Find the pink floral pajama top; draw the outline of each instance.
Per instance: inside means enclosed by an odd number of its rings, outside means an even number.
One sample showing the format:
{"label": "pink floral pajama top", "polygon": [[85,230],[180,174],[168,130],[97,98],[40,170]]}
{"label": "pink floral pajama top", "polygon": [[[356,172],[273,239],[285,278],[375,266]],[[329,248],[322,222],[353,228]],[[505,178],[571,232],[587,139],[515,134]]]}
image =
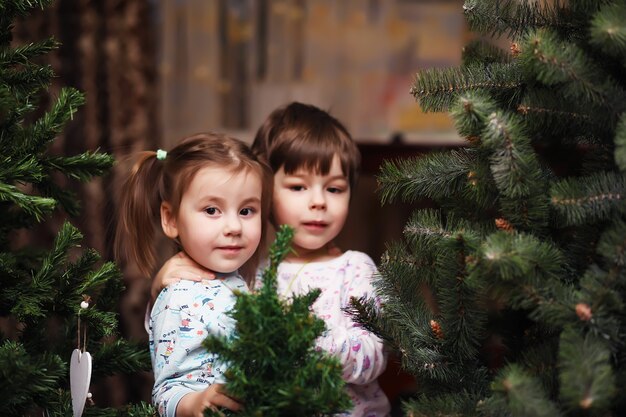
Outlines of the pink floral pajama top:
{"label": "pink floral pajama top", "polygon": [[278,291],[281,296],[288,297],[294,294],[302,294],[313,288],[320,288],[322,292],[314,304],[313,309],[316,315],[325,321],[327,330],[316,342],[316,347],[338,356],[343,366],[343,378],[347,383],[347,391],[353,401],[354,409],[344,416],[365,417],[386,417],[390,411],[389,402],[377,381],[378,376],[386,369],[386,356],[382,342],[378,337],[356,324],[342,309],[348,306],[351,297],[375,297],[371,278],[378,273],[376,266],[370,257],[364,253],[356,251],[347,251],[343,255],[327,261],[302,264],[283,262],[278,267]]}

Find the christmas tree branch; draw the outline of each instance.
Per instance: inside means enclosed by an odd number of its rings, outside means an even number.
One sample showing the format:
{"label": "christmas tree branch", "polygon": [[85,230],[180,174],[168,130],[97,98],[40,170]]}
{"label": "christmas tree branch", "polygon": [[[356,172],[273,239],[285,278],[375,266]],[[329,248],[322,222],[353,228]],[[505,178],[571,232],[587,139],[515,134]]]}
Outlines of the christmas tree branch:
{"label": "christmas tree branch", "polygon": [[466,0],[463,7],[464,13],[471,30],[487,35],[499,37],[503,34],[510,38],[518,38],[534,28],[543,27],[555,27],[565,31],[571,28],[564,16],[568,11],[561,0],[551,1],[542,0],[530,2],[511,0]]}
{"label": "christmas tree branch", "polygon": [[622,211],[626,183],[623,174],[611,172],[600,172],[577,180],[565,179],[553,183],[550,191],[551,203],[560,224],[565,225],[578,225],[584,222],[597,222],[607,219],[615,210]]}
{"label": "christmas tree branch", "polygon": [[510,102],[515,102],[519,89],[523,82],[515,64],[493,64],[488,67],[480,66],[473,66],[460,68],[430,69],[418,72],[410,92],[420,104],[423,112],[448,110],[460,94],[472,90],[482,90],[492,93],[495,97],[504,98]]}

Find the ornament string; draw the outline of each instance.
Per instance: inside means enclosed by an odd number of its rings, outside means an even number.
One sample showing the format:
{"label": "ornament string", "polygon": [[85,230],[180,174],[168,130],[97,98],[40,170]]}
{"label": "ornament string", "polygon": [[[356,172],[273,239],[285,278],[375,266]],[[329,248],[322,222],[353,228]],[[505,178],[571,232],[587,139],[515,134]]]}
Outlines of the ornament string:
{"label": "ornament string", "polygon": [[[77,316],[77,349],[84,353],[86,349],[87,337],[87,325],[81,323],[81,314],[82,310],[88,308],[89,304],[87,300],[84,300],[81,304]],[[82,349],[81,346],[81,332],[82,334]]]}
{"label": "ornament string", "polygon": [[[87,334],[87,326],[81,324],[81,311],[80,309],[78,313],[77,334],[77,349],[84,353],[86,348]],[[81,334],[82,333],[82,349],[81,346]],[[82,332],[81,332],[81,328],[82,328]]]}

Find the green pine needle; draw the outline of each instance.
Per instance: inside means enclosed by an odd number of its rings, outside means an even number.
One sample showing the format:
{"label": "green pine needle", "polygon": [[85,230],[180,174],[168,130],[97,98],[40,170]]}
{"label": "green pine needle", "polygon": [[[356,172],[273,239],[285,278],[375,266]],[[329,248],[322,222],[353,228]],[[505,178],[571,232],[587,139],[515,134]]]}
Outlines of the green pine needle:
{"label": "green pine needle", "polygon": [[566,97],[573,100],[584,100],[592,105],[597,105],[607,108],[626,97],[624,90],[615,80],[585,54],[584,50],[573,43],[565,42],[554,32],[546,29],[531,32],[525,37],[520,58],[524,70],[528,78],[535,79],[547,86],[561,85],[562,94]]}
{"label": "green pine needle", "polygon": [[68,222],[65,222],[55,239],[52,249],[43,261],[42,267],[38,273],[33,278],[33,284],[43,284],[51,281],[53,271],[59,267],[63,263],[64,263],[69,255],[68,252],[72,247],[79,247],[79,243],[83,236],[79,230]]}
{"label": "green pine needle", "polygon": [[5,69],[0,74],[0,83],[8,85],[15,96],[20,100],[27,100],[32,98],[37,93],[49,85],[54,75],[52,67],[48,65],[42,66],[31,65],[20,70],[12,69]]}
{"label": "green pine needle", "polygon": [[559,351],[559,360],[561,367],[559,374],[560,388],[561,394],[565,403],[571,410],[583,412],[605,412],[609,409],[611,401],[616,392],[615,380],[611,365],[611,354],[602,341],[588,335],[584,337],[571,327],[565,330],[561,335]]}
{"label": "green pine needle", "polygon": [[110,343],[104,343],[100,345],[98,350],[93,353],[93,377],[96,378],[118,374],[132,374],[141,371],[151,371],[148,347],[142,346],[123,340],[116,340]]}
{"label": "green pine needle", "polygon": [[95,271],[91,271],[84,276],[81,284],[77,286],[75,292],[78,294],[93,294],[103,285],[109,280],[116,279],[120,276],[120,271],[117,266],[117,265],[111,262],[105,262],[100,268]]}
{"label": "green pine needle", "polygon": [[419,103],[424,112],[448,110],[452,104],[456,101],[459,94],[475,90],[485,91],[498,96],[498,98],[508,102],[515,102],[520,88],[523,82],[515,64],[492,64],[487,67],[478,65],[459,68],[429,69],[418,72],[410,92]]}
{"label": "green pine needle", "polygon": [[618,2],[614,4],[608,4],[601,8],[592,18],[590,31],[590,43],[607,54],[622,60],[626,59],[626,5]]}
{"label": "green pine needle", "polygon": [[392,339],[384,330],[381,325],[379,309],[374,300],[363,298],[359,298],[359,299],[352,297],[346,310],[345,310],[355,322],[359,324],[365,329],[379,336],[383,340],[391,341]]}
{"label": "green pine needle", "polygon": [[453,394],[437,393],[433,395],[419,395],[415,398],[411,399],[404,404],[405,415],[416,417],[429,417],[433,416],[444,417],[471,416],[479,416],[474,410],[481,397],[475,392],[469,392],[475,387],[468,387],[467,390],[459,394]]}
{"label": "green pine needle", "polygon": [[30,65],[30,61],[33,59],[49,53],[58,48],[61,44],[53,38],[50,38],[37,43],[29,43],[25,45],[19,46],[13,49],[0,49],[0,63],[5,68],[20,65]]}
{"label": "green pine needle", "polygon": [[618,125],[616,129],[614,141],[615,145],[615,161],[621,172],[626,171],[626,112],[620,116]]}
{"label": "green pine needle", "polygon": [[626,266],[626,223],[621,219],[616,219],[610,227],[605,230],[598,242],[597,249],[596,248],[597,253],[606,259],[611,264],[620,267]]}
{"label": "green pine needle", "polygon": [[480,65],[484,66],[496,63],[504,64],[512,62],[512,57],[509,52],[498,47],[483,40],[473,40],[462,49],[462,66],[466,67],[476,65]]}
{"label": "green pine needle", "polygon": [[13,183],[17,182],[24,183],[36,183],[42,180],[44,175],[40,162],[31,155],[19,159],[15,161],[11,156],[7,156],[0,161],[0,182],[7,183]]}
{"label": "green pine needle", "polygon": [[[73,117],[78,108],[83,105],[85,100],[83,94],[74,88],[63,88],[60,92],[59,96],[49,111],[39,119],[35,123],[30,130],[25,133],[36,140],[33,147],[33,152],[38,152],[58,135],[62,131],[64,127]],[[68,163],[69,167],[81,160],[88,160],[90,153],[88,152],[80,156],[70,158],[72,162]]]}
{"label": "green pine needle", "polygon": [[74,217],[78,216],[81,211],[81,204],[77,197],[76,193],[67,187],[63,187],[53,182],[52,178],[47,177],[36,185],[41,194],[56,201],[58,206],[64,210],[69,216]]}
{"label": "green pine needle", "polygon": [[612,136],[613,115],[605,112],[602,108],[573,100],[569,100],[561,94],[559,90],[547,88],[534,88],[528,92],[519,104],[516,110],[518,115],[522,117],[529,133],[536,138],[535,142],[546,142],[546,138],[551,137],[564,138],[564,140],[576,145],[584,144],[586,138],[597,138],[594,142],[609,140]]}
{"label": "green pine needle", "polygon": [[623,202],[626,191],[626,179],[623,174],[611,172],[601,172],[576,179],[565,179],[555,182],[550,189],[551,203],[560,224],[567,225],[579,225],[589,222],[596,222],[608,219],[613,214],[624,210]]}
{"label": "green pine needle", "polygon": [[479,263],[481,272],[493,280],[526,282],[530,283],[539,280],[555,279],[559,280],[563,273],[563,257],[558,248],[548,242],[542,242],[532,235],[518,234],[513,234],[505,232],[497,232],[488,236],[480,249],[480,259]]}
{"label": "green pine needle", "polygon": [[93,249],[86,249],[81,255],[78,260],[70,265],[66,270],[63,277],[68,285],[73,288],[80,283],[85,275],[89,274],[97,261],[101,258],[97,251]]}
{"label": "green pine needle", "polygon": [[559,417],[563,415],[555,404],[549,400],[547,393],[543,390],[537,378],[531,376],[517,365],[508,365],[500,374],[494,382],[492,386],[493,394],[481,407],[484,413],[488,415],[495,415],[500,416],[509,415],[513,417]]}
{"label": "green pine needle", "polygon": [[52,157],[44,161],[43,164],[47,168],[57,170],[68,177],[84,182],[87,182],[98,176],[102,176],[105,173],[113,166],[114,160],[113,156],[95,151],[88,151],[82,154],[69,157]]}
{"label": "green pine needle", "polygon": [[502,112],[495,112],[490,115],[482,135],[482,145],[492,151],[491,162],[491,172],[496,185],[503,196],[517,199],[530,196],[542,181],[542,172],[535,153],[530,144],[530,139],[526,134],[524,125],[516,115]]}
{"label": "green pine needle", "polygon": [[567,10],[561,0],[551,1],[544,0],[528,2],[529,1],[505,0],[498,1],[490,0],[466,0],[463,6],[463,10],[471,30],[487,35],[498,37],[505,34],[508,38],[516,39],[535,28],[550,26],[564,29],[568,26],[566,16]]}
{"label": "green pine needle", "polygon": [[472,138],[479,137],[484,129],[489,119],[489,116],[497,110],[497,105],[488,94],[482,91],[469,91],[459,97],[455,104],[451,107],[450,112],[453,118],[457,130],[462,136]]}
{"label": "green pine needle", "polygon": [[54,199],[24,194],[23,192],[16,187],[11,185],[0,183],[0,201],[6,201],[14,203],[14,204],[34,218],[38,222],[42,221],[43,219],[53,211],[56,206],[56,202]]}
{"label": "green pine needle", "polygon": [[43,9],[52,3],[52,0],[4,0],[0,5],[0,11],[1,11],[11,17],[11,20],[18,16],[24,16],[31,12],[34,8]]}
{"label": "green pine needle", "polygon": [[27,352],[22,344],[4,339],[0,345],[0,361],[3,365],[0,369],[0,391],[4,397],[0,405],[0,415],[9,416],[24,415],[24,410],[34,410],[37,404],[43,404],[57,391],[59,382],[64,376],[67,370],[64,362],[57,356],[43,352],[39,353]]}
{"label": "green pine needle", "polygon": [[469,167],[477,156],[476,152],[471,150],[456,150],[448,152],[435,152],[416,158],[408,158],[395,161],[384,161],[380,173],[377,178],[382,194],[381,198],[382,204],[393,202],[397,199],[407,202],[413,202],[423,197],[431,198],[436,200],[441,198],[453,196],[462,193],[468,180]]}

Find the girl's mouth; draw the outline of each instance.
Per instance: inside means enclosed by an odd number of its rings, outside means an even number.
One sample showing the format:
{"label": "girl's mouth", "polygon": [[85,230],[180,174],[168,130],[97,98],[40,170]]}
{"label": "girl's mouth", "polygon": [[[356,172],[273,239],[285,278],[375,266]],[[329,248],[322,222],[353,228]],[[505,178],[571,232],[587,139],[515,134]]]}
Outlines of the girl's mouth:
{"label": "girl's mouth", "polygon": [[308,230],[315,231],[320,231],[325,229],[328,225],[327,223],[319,221],[314,221],[312,222],[306,222],[302,223],[303,227]]}
{"label": "girl's mouth", "polygon": [[240,252],[243,248],[244,247],[238,246],[221,246],[223,247],[218,247],[218,251],[219,250],[226,253],[227,254],[236,254]]}

